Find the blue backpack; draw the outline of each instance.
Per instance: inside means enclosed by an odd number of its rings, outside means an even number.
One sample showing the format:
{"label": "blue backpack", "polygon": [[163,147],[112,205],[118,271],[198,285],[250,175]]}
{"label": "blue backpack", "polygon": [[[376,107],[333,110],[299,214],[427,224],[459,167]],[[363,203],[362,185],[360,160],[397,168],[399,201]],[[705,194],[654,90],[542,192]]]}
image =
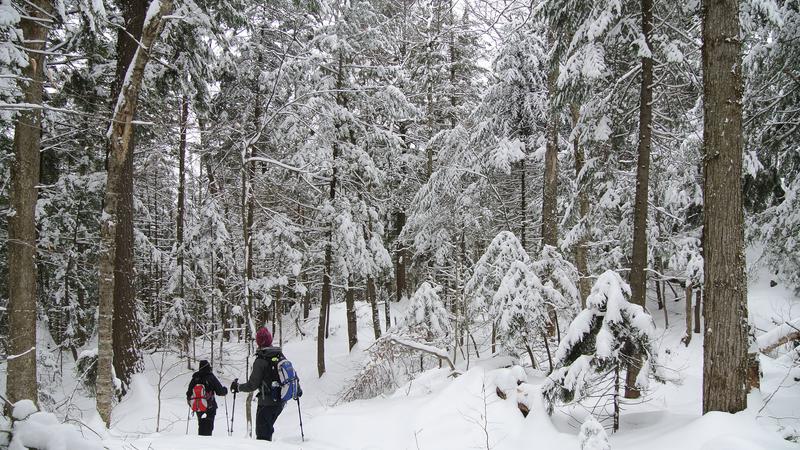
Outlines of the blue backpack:
{"label": "blue backpack", "polygon": [[278,395],[273,394],[273,398],[277,397],[282,402],[286,402],[290,400],[296,400],[302,393],[299,384],[299,379],[295,370],[292,364],[289,360],[285,359],[277,363],[278,381],[280,389],[279,390]]}
{"label": "blue backpack", "polygon": [[299,384],[299,379],[295,370],[291,362],[287,359],[281,359],[279,362],[277,357],[273,357],[270,363],[274,365],[274,373],[276,376],[267,390],[263,385],[262,392],[270,392],[273,401],[284,403],[290,400],[295,400],[302,396],[302,390]]}

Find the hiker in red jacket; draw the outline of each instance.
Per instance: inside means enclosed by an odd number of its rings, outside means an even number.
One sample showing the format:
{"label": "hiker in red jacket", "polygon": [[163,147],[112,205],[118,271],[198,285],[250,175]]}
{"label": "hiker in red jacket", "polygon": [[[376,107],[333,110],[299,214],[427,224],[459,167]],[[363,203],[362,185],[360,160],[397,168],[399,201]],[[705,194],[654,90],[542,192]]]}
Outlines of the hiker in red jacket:
{"label": "hiker in red jacket", "polygon": [[190,408],[197,414],[198,420],[198,435],[205,436],[211,436],[213,432],[215,415],[217,409],[217,405],[214,394],[224,396],[228,393],[228,389],[222,385],[213,373],[210,364],[205,360],[201,360],[199,364],[199,370],[194,373],[188,387],[186,395]]}

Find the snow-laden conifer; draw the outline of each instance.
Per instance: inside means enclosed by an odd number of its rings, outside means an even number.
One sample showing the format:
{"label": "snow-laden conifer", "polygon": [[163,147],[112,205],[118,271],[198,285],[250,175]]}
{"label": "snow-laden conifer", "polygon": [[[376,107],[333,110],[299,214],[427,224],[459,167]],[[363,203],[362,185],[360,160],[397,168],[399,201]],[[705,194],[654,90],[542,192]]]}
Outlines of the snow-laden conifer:
{"label": "snow-laden conifer", "polygon": [[524,351],[528,353],[534,366],[536,361],[531,347],[534,341],[545,336],[546,327],[549,322],[544,293],[546,289],[539,279],[527,264],[521,261],[514,261],[500,283],[499,287],[494,296],[489,311],[490,316],[497,319],[497,335],[500,345],[511,355],[518,356]]}
{"label": "snow-laden conifer", "polygon": [[655,345],[657,337],[653,319],[641,306],[630,303],[630,288],[615,271],[605,271],[596,281],[587,300],[587,305],[571,323],[555,354],[555,369],[541,388],[550,414],[556,405],[584,400],[590,397],[610,395],[614,400],[614,410],[604,412],[618,415],[619,372],[626,364],[626,353],[643,355],[642,368],[636,380],[637,388],[646,389],[651,378],[661,382],[665,381]]}
{"label": "snow-laden conifer", "polygon": [[402,322],[401,328],[407,330],[410,335],[420,338],[428,342],[439,344],[446,343],[453,330],[450,313],[445,306],[439,295],[442,287],[427,281],[422,283],[415,293],[411,297],[407,312]]}

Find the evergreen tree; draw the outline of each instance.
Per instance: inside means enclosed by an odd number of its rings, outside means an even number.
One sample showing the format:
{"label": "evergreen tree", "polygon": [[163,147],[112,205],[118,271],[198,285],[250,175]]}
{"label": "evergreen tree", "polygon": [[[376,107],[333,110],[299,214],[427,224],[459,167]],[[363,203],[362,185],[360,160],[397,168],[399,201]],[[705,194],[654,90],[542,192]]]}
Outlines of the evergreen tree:
{"label": "evergreen tree", "polygon": [[587,300],[587,306],[575,317],[560,344],[554,358],[555,368],[541,389],[551,415],[556,404],[583,400],[595,396],[612,396],[614,409],[609,410],[603,406],[602,413],[614,415],[614,430],[618,430],[620,378],[620,372],[629,362],[629,355],[643,355],[642,368],[635,379],[636,389],[646,389],[651,377],[660,382],[664,381],[655,345],[657,338],[652,317],[640,306],[630,302],[630,288],[615,271],[606,271],[597,279]]}

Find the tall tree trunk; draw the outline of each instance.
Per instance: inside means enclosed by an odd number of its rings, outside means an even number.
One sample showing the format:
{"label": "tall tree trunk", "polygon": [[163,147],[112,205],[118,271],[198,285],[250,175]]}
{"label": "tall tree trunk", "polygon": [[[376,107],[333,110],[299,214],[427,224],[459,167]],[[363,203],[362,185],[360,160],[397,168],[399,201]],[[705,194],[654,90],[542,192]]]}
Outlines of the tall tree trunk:
{"label": "tall tree trunk", "polygon": [[[321,296],[319,320],[317,336],[317,362],[318,376],[321,377],[325,372],[325,340],[328,310],[332,297],[331,274],[333,260],[332,255],[332,231],[330,228],[333,224],[329,224],[325,249],[323,275]],[[331,180],[330,195],[332,201],[335,195],[335,170]],[[336,150],[333,154],[336,155]]]}
{"label": "tall tree trunk", "polygon": [[[114,279],[113,356],[113,365],[116,375],[123,383],[123,394],[131,375],[137,371],[141,370],[140,333],[139,323],[136,312],[136,295],[134,281],[133,192],[134,160],[134,137],[132,133],[128,143],[129,149],[126,155],[119,181],[119,196],[117,208],[116,241]],[[137,42],[141,37],[148,0],[121,0],[120,4],[126,29],[117,31],[117,62],[114,86],[112,88],[112,101],[116,102],[129,67],[138,47]]]}
{"label": "tall tree trunk", "polygon": [[[527,208],[526,185],[526,159],[524,159],[519,162],[520,192],[520,237],[520,242],[523,248],[527,250],[527,241],[526,237],[527,233]],[[527,159],[527,151],[526,153],[526,157]]]}
{"label": "tall tree trunk", "polygon": [[406,264],[406,249],[405,247],[399,238],[405,225],[406,219],[405,211],[399,211],[395,213],[395,236],[397,248],[395,252],[395,269],[396,291],[395,301],[400,301],[407,293]]}
{"label": "tall tree trunk", "polygon": [[699,286],[696,291],[696,295],[694,309],[694,324],[693,333],[700,333],[701,329],[701,312],[702,294],[702,290]]}
{"label": "tall tree trunk", "polygon": [[[327,226],[322,288],[319,320],[317,342],[317,360],[318,376],[321,377],[325,372],[325,340],[328,330],[328,322],[329,310],[332,299],[332,292],[331,277],[333,262],[332,248],[333,230],[333,223],[329,222]],[[335,141],[332,150],[332,170],[329,185],[329,199],[332,206],[336,197],[337,174],[337,170],[336,166],[340,151],[339,145]],[[344,72],[343,55],[339,53],[337,80],[336,86],[338,91],[336,96],[337,104],[342,105],[345,101],[342,90],[344,79]],[[337,123],[335,127],[339,128],[340,124]]]}
{"label": "tall tree trunk", "polygon": [[386,295],[384,305],[384,312],[385,326],[387,330],[391,327],[391,295],[392,287],[391,279],[389,279],[384,286],[386,290]]}
{"label": "tall tree trunk", "polygon": [[348,344],[349,351],[357,344],[358,339],[357,334],[357,318],[355,308],[355,288],[353,287],[352,276],[348,278],[347,287],[345,295],[346,309]]}
{"label": "tall tree trunk", "polygon": [[277,292],[273,309],[273,327],[272,331],[274,336],[279,336],[278,341],[280,346],[282,346],[283,337],[282,334],[282,302],[283,288],[279,286]]}
{"label": "tall tree trunk", "polygon": [[[641,306],[645,305],[646,292],[647,240],[648,194],[650,159],[652,135],[652,105],[653,63],[651,57],[642,57],[641,62],[642,71],[640,93],[639,124],[639,136],[636,187],[634,210],[633,250],[630,276],[631,294],[631,301]],[[652,0],[641,0],[642,14],[642,28],[646,45],[651,48],[652,22]]]}
{"label": "tall tree trunk", "polygon": [[742,157],[742,94],[743,90],[741,49],[742,39],[739,20],[739,0],[705,0],[702,6],[704,121],[704,250],[705,259],[704,284],[706,288],[704,307],[705,324],[704,341],[703,412],[720,411],[735,413],[746,408],[748,387],[747,372],[748,327],[747,296],[744,249],[743,205],[741,191]]}
{"label": "tall tree trunk", "polygon": [[687,280],[685,290],[685,317],[686,331],[682,341],[687,347],[690,343],[692,338],[692,304],[693,286],[691,282]]}
{"label": "tall tree trunk", "polygon": [[[252,230],[254,219],[254,190],[252,184],[252,180],[255,173],[255,162],[251,160],[253,153],[253,142],[248,142],[243,150],[241,175],[242,181],[242,213],[243,237],[245,250],[244,267],[244,295],[246,304],[244,317],[245,321],[244,340],[250,342],[254,339],[257,328],[253,319],[254,312],[253,295],[250,284],[254,276]],[[259,128],[262,118],[261,97],[259,92],[256,96],[256,105],[254,109],[253,124],[255,129]],[[258,65],[261,66],[261,58],[259,54]],[[248,344],[248,357],[251,349]],[[259,321],[259,327],[264,322]]]}
{"label": "tall tree trunk", "polygon": [[[111,149],[108,160],[108,173],[104,209],[101,219],[101,246],[99,260],[99,277],[98,288],[99,294],[98,317],[98,353],[96,391],[97,407],[100,417],[109,426],[114,391],[112,335],[113,337],[112,319],[114,315],[114,300],[116,241],[116,225],[118,221],[118,205],[120,194],[120,181],[124,172],[124,164],[130,153],[130,140],[133,133],[133,119],[149,53],[138,47],[133,57],[123,84],[113,113],[109,136]],[[144,25],[140,42],[143,48],[150,49],[160,33],[163,17],[172,5],[172,0],[162,0],[158,8]]]}
{"label": "tall tree trunk", "polygon": [[[653,64],[651,56],[643,56],[641,60],[642,73],[641,77],[639,119],[639,137],[636,187],[634,211],[633,250],[630,275],[631,295],[631,302],[644,307],[646,298],[647,240],[648,192],[652,128],[652,100]],[[639,398],[641,394],[635,386],[635,382],[641,367],[641,354],[629,355],[630,361],[627,367],[625,393],[625,398]],[[649,54],[651,47],[653,0],[641,0],[642,16],[642,30]]]}
{"label": "tall tree trunk", "polygon": [[367,277],[366,293],[367,299],[371,307],[374,335],[376,340],[381,337],[382,332],[381,327],[379,314],[379,310],[377,302],[377,295],[374,277]]}
{"label": "tall tree trunk", "polygon": [[[38,404],[37,370],[36,363],[37,294],[36,275],[36,233],[35,210],[38,194],[36,188],[39,182],[42,120],[42,109],[35,108],[22,111],[16,116],[13,145],[14,159],[10,168],[10,205],[15,214],[8,216],[8,338],[8,357],[6,391],[11,403],[27,398]],[[45,57],[43,52],[48,36],[47,15],[53,10],[52,3],[44,0],[34,0],[24,8],[24,15],[20,23],[29,65],[23,68],[18,84],[26,104],[41,105],[43,96],[44,71]]]}
{"label": "tall tree trunk", "polygon": [[308,319],[309,314],[310,310],[311,298],[311,291],[308,287],[307,282],[307,276],[304,272],[302,276],[304,286],[305,286],[306,290],[303,296],[303,303],[302,307],[303,313],[303,319]]}
{"label": "tall tree trunk", "polygon": [[[542,242],[542,247],[547,246],[557,247],[558,241],[557,200],[558,176],[558,142],[559,114],[556,103],[556,96],[558,72],[557,63],[554,59],[551,63],[550,71],[548,75],[548,117],[544,175],[543,180],[542,209],[542,224],[541,228]],[[550,320],[547,326],[549,336],[555,336],[557,332],[557,313],[553,305],[548,305],[548,313]]]}
{"label": "tall tree trunk", "polygon": [[[176,235],[177,264],[179,272],[179,296],[187,309],[188,303],[185,294],[185,261],[184,234],[185,200],[185,170],[186,148],[186,137],[188,117],[188,98],[183,94],[181,101],[180,132],[178,161],[179,169],[178,191],[177,202]],[[184,346],[187,350],[188,355],[189,339],[191,334],[187,328],[186,332]],[[187,357],[187,369],[191,369],[191,359]],[[185,325],[190,328],[194,326],[193,322]]]}
{"label": "tall tree trunk", "polygon": [[[585,164],[584,150],[580,148],[580,138],[578,133],[574,133],[573,140],[573,149],[575,164],[575,174],[577,182],[578,198],[579,221],[583,222],[588,214],[589,205],[587,193],[587,188],[581,177],[581,173]],[[578,284],[581,304],[581,308],[586,308],[586,300],[590,293],[591,289],[591,282],[589,278],[586,247],[586,232],[582,233],[575,247],[575,253],[576,267],[579,276],[579,280]],[[571,111],[573,122],[573,128],[577,128],[580,117],[580,108],[577,104],[571,103]]]}
{"label": "tall tree trunk", "polygon": [[557,247],[558,235],[557,200],[558,176],[558,142],[559,114],[556,104],[556,82],[559,70],[555,67],[550,70],[548,78],[548,96],[549,100],[548,111],[547,139],[546,144],[542,202],[542,244]]}

